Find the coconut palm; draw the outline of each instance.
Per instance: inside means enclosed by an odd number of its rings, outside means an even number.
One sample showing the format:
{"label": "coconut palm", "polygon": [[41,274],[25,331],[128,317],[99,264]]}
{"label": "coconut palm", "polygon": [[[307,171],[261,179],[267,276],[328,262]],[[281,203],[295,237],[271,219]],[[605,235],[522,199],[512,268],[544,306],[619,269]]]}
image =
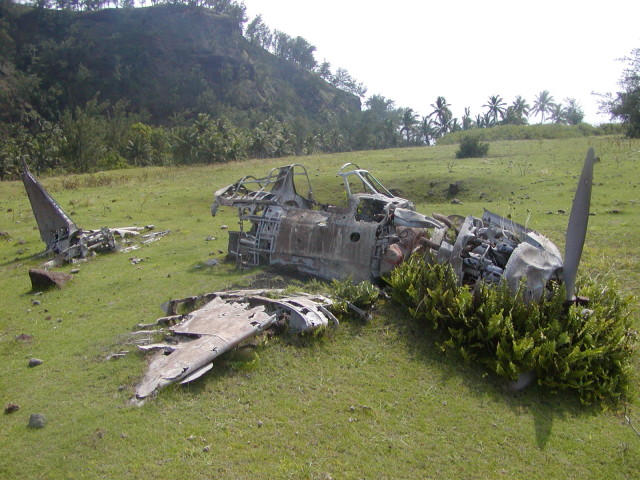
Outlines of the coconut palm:
{"label": "coconut palm", "polygon": [[411,135],[417,122],[418,115],[414,113],[413,109],[407,107],[403,112],[402,116],[400,132],[404,132],[406,139],[408,145],[411,138]]}
{"label": "coconut palm", "polygon": [[515,99],[512,104],[513,109],[516,115],[521,119],[523,124],[526,123],[526,119],[529,115],[531,108],[526,100],[522,96],[518,95]]}
{"label": "coconut palm", "polygon": [[438,134],[439,136],[444,135],[447,131],[452,118],[452,111],[447,107],[451,106],[446,101],[445,97],[439,96],[434,104],[431,104],[431,107],[435,109],[428,115],[429,118],[435,115],[436,119],[436,123]]}
{"label": "coconut palm", "polygon": [[540,114],[541,118],[541,122],[539,123],[544,123],[545,115],[546,114],[551,112],[554,104],[553,96],[551,96],[548,90],[543,90],[534,101],[533,107],[531,111],[535,114]]}
{"label": "coconut palm", "polygon": [[431,140],[435,139],[436,133],[436,129],[433,121],[428,117],[422,117],[419,128],[420,133],[423,139],[427,146],[431,146]]}
{"label": "coconut palm", "polygon": [[557,103],[552,106],[550,110],[550,117],[551,121],[557,124],[567,124],[567,110],[561,103]]}
{"label": "coconut palm", "polygon": [[493,125],[497,124],[499,115],[501,119],[504,117],[506,104],[502,98],[498,95],[494,95],[489,97],[488,103],[482,106],[488,108],[488,112],[493,118]]}
{"label": "coconut palm", "polygon": [[471,114],[470,107],[465,107],[464,111],[464,115],[462,117],[462,130],[468,130],[472,128],[474,123],[472,117],[471,119]]}

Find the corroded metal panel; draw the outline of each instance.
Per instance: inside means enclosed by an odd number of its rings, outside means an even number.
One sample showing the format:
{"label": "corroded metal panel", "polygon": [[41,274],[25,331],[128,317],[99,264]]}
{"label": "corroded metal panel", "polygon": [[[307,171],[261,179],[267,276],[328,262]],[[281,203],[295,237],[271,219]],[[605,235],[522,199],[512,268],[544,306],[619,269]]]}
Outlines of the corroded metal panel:
{"label": "corroded metal panel", "polygon": [[304,271],[325,278],[345,278],[351,275],[355,281],[368,280],[371,275],[371,263],[375,255],[378,223],[358,222],[346,215],[319,211],[293,209],[287,211],[282,215],[279,234],[276,239],[271,259],[271,264],[292,264]]}

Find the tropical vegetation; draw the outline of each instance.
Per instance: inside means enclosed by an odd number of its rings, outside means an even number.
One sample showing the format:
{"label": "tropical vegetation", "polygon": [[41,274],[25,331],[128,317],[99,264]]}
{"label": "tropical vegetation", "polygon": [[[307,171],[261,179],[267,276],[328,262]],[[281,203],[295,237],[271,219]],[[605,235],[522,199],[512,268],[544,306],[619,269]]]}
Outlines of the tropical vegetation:
{"label": "tropical vegetation", "polygon": [[[268,27],[259,15],[249,22],[244,4],[230,0],[152,2],[152,8],[137,8],[130,2],[73,1],[41,1],[28,6],[8,1],[0,4],[0,37],[2,41],[0,105],[0,179],[15,178],[21,161],[25,160],[39,173],[50,171],[85,172],[139,166],[226,162],[253,157],[263,158],[413,146],[459,141],[460,133],[472,131],[479,138],[552,138],[560,136],[601,134],[616,131],[614,126],[605,125],[595,128],[582,122],[584,115],[577,100],[569,98],[558,104],[546,89],[539,93],[532,105],[520,95],[509,104],[499,95],[489,95],[483,113],[475,115],[466,107],[462,119],[454,118],[447,98],[438,95],[426,116],[419,115],[415,109],[397,106],[394,101],[377,94],[365,98],[367,88],[342,68],[333,69],[329,62],[318,63],[314,57],[315,47],[305,40]],[[207,62],[184,55],[190,63],[176,64],[177,58],[165,59],[174,68],[160,68],[144,50],[158,52],[160,38],[153,30],[136,28],[140,21],[156,23],[179,46],[212,33],[210,41],[227,51],[230,57],[210,57]],[[154,88],[141,88],[140,78],[154,76]],[[250,52],[250,61],[238,61],[241,51]],[[182,17],[190,19],[190,31],[180,22]],[[536,114],[541,123],[528,125]],[[277,75],[283,80],[271,81],[269,75]]]}
{"label": "tropical vegetation", "polygon": [[632,138],[640,138],[640,48],[637,48],[632,51],[630,56],[623,59],[627,64],[618,83],[621,90],[613,94],[610,93],[601,95],[601,110],[606,113],[609,113],[613,119],[620,120],[624,126],[626,135]]}
{"label": "tropical vegetation", "polygon": [[442,335],[440,342],[441,347],[459,353],[465,360],[482,363],[496,374],[515,381],[526,375],[536,378],[539,384],[559,390],[568,389],[575,391],[584,403],[617,403],[628,395],[633,365],[633,355],[638,337],[631,315],[630,298],[621,298],[612,280],[604,281],[588,281],[580,287],[580,294],[590,299],[590,311],[581,306],[566,307],[564,287],[556,286],[549,297],[529,304],[523,302],[520,295],[514,296],[506,284],[497,287],[479,284],[475,288],[459,285],[455,272],[449,264],[439,264],[423,257],[416,257],[394,269],[389,279],[393,297],[408,308],[411,315]]}

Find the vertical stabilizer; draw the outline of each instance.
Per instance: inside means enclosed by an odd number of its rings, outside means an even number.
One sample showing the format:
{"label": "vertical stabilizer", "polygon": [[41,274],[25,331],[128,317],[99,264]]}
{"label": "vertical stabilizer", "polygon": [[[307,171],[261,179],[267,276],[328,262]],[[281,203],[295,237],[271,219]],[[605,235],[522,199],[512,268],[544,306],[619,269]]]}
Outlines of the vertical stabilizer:
{"label": "vertical stabilizer", "polygon": [[32,209],[39,229],[42,241],[46,244],[48,249],[52,249],[59,240],[69,237],[79,230],[77,226],[34,176],[30,172],[24,160],[21,177],[31,204]]}

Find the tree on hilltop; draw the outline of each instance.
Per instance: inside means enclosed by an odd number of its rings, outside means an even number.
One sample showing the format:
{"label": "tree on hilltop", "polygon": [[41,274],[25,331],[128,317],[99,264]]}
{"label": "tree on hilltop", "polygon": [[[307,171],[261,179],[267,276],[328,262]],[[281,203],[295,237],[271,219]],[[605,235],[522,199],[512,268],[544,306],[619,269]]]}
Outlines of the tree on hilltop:
{"label": "tree on hilltop", "polygon": [[551,112],[553,108],[554,102],[554,98],[550,94],[548,90],[544,90],[535,98],[533,107],[531,111],[535,115],[541,115],[541,122],[539,123],[544,123],[545,115]]}
{"label": "tree on hilltop", "polygon": [[415,129],[415,125],[419,122],[417,119],[418,115],[414,113],[413,109],[407,107],[403,112],[402,116],[400,133],[404,132],[406,137],[407,144],[409,144],[412,135]]}
{"label": "tree on hilltop", "polygon": [[567,103],[566,112],[566,120],[569,125],[576,125],[582,122],[584,118],[584,113],[580,105],[576,99],[570,98],[564,98],[565,102]]}
{"label": "tree on hilltop", "polygon": [[506,112],[505,108],[506,104],[502,98],[498,95],[494,95],[489,97],[488,103],[482,106],[488,108],[488,112],[493,118],[493,123],[497,124],[499,115],[502,120]]}
{"label": "tree on hilltop", "polygon": [[427,116],[431,119],[432,115],[436,119],[437,135],[441,136],[448,132],[449,130],[450,123],[453,117],[451,110],[448,108],[450,105],[443,96],[438,96],[435,103],[430,106],[435,109]]}
{"label": "tree on hilltop", "polygon": [[627,62],[628,66],[623,72],[622,76],[618,82],[620,90],[614,94],[609,93],[605,94],[600,94],[601,98],[600,105],[600,112],[610,114],[612,120],[616,119],[621,121],[625,128],[626,135],[631,138],[640,138],[640,47],[631,51],[631,57],[625,57],[622,60]]}
{"label": "tree on hilltop", "polygon": [[267,25],[263,22],[261,14],[258,14],[247,26],[245,34],[250,42],[267,50],[271,47],[273,40],[273,35]]}

